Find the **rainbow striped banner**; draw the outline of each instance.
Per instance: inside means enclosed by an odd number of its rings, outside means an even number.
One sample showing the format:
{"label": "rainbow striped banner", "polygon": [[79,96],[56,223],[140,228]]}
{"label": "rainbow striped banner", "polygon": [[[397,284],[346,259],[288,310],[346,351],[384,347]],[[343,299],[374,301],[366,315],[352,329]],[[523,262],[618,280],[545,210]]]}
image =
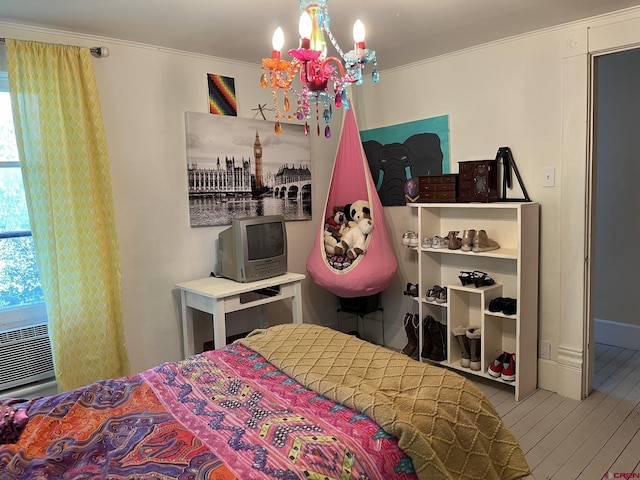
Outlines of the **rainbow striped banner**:
{"label": "rainbow striped banner", "polygon": [[237,106],[235,90],[234,78],[209,73],[207,74],[209,98],[209,113],[216,114],[233,116],[237,116]]}

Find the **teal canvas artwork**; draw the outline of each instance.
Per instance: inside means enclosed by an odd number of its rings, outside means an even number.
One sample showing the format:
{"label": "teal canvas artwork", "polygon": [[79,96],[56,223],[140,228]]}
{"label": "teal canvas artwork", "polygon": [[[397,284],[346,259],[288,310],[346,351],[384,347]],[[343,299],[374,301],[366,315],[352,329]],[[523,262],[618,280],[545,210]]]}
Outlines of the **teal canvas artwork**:
{"label": "teal canvas artwork", "polygon": [[449,115],[444,115],[425,119],[373,129],[361,131],[360,135],[377,191],[383,206],[398,206],[406,204],[406,199],[417,196],[417,180],[419,176],[442,174],[450,173]]}

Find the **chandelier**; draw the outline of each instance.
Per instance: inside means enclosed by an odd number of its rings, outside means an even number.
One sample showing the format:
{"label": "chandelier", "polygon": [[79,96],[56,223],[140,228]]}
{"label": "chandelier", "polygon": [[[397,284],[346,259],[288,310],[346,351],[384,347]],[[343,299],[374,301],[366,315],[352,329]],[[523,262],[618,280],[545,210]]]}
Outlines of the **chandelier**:
{"label": "chandelier", "polygon": [[[299,23],[300,44],[298,48],[289,50],[288,55],[293,58],[289,61],[281,59],[281,50],[284,44],[284,35],[281,27],[277,28],[272,37],[272,57],[262,59],[262,72],[260,83],[263,88],[271,88],[276,119],[275,133],[279,135],[282,131],[280,119],[305,121],[304,132],[309,135],[309,122],[315,115],[317,136],[321,136],[320,117],[325,124],[324,137],[331,138],[331,130],[329,124],[333,115],[333,107],[349,109],[347,87],[353,84],[360,85],[363,80],[363,70],[367,63],[373,62],[372,80],[375,84],[379,79],[375,51],[365,48],[365,29],[363,23],[358,19],[353,26],[354,48],[346,53],[341,49],[330,30],[330,21],[327,6],[328,0],[299,0],[301,15]],[[326,36],[341,58],[327,56],[327,43]],[[302,87],[297,91],[292,84],[298,72]],[[295,110],[291,114],[291,105],[290,96],[297,104]],[[277,92],[282,92],[283,98],[281,110]]]}

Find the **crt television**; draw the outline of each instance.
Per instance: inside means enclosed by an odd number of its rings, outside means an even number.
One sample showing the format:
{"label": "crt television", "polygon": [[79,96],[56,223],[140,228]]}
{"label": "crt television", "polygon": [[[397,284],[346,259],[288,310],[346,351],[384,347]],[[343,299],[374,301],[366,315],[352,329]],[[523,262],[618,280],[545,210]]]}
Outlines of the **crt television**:
{"label": "crt television", "polygon": [[224,277],[243,283],[256,281],[285,274],[287,270],[287,238],[284,217],[280,215],[267,215],[233,219],[230,227],[219,233],[218,238],[218,248],[220,267],[220,274]]}

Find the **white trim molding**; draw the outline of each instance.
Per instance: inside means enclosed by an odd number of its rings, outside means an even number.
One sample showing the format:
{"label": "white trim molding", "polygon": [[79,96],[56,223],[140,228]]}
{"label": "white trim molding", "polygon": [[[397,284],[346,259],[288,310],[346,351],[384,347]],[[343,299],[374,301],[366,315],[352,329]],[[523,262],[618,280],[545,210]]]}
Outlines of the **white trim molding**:
{"label": "white trim molding", "polygon": [[560,345],[558,348],[557,371],[557,394],[578,400],[583,399],[581,394],[583,381],[583,349],[577,348],[567,345]]}

